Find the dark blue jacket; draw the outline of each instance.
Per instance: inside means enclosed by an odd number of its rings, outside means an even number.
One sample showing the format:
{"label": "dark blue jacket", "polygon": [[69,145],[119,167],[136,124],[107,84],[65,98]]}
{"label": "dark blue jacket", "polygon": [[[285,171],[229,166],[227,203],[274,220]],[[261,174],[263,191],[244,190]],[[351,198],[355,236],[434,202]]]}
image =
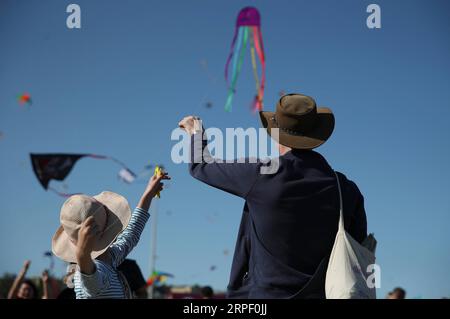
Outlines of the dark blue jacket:
{"label": "dark blue jacket", "polygon": [[[207,184],[243,198],[245,202],[233,260],[227,295],[231,298],[324,298],[324,280],[328,258],[332,248],[338,227],[339,211],[339,197],[334,171],[319,153],[312,151],[293,150],[279,157],[279,168],[276,174],[268,175],[259,174],[262,163],[208,163],[198,157],[201,152],[193,153],[194,144],[192,139],[190,172],[193,177]],[[339,173],[343,195],[345,227],[355,240],[362,242],[367,235],[366,217],[364,208],[363,197],[355,184]],[[197,148],[206,146],[206,142],[196,144]],[[201,133],[193,136],[201,138]]]}

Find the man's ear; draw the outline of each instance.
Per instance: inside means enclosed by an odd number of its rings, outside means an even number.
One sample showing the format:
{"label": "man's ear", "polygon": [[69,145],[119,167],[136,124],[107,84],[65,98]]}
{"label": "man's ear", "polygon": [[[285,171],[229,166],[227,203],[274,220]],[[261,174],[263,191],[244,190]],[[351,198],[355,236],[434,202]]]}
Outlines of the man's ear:
{"label": "man's ear", "polygon": [[292,150],[292,148],[283,145],[278,143],[278,148],[280,156],[281,155],[283,155],[288,152]]}

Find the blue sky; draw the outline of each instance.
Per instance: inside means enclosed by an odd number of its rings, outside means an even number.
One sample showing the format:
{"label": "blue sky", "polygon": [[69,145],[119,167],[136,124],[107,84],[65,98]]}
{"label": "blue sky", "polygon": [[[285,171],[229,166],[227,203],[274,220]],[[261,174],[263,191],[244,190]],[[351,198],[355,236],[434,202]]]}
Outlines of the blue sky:
{"label": "blue sky", "polygon": [[[382,8],[382,29],[372,31],[366,27],[366,8],[372,1],[120,1],[2,0],[0,4],[0,130],[3,134],[0,142],[0,272],[17,272],[25,259],[32,259],[30,274],[36,275],[49,265],[42,255],[50,246],[51,237],[58,226],[59,211],[64,199],[42,189],[32,171],[28,153],[51,152],[92,153],[115,156],[137,172],[148,163],[164,163],[173,179],[159,202],[157,267],[176,276],[171,282],[177,284],[208,284],[222,290],[226,287],[243,201],[202,184],[189,177],[186,164],[175,165],[170,159],[170,151],[175,142],[170,140],[171,132],[183,116],[193,113],[202,117],[207,127],[259,127],[259,120],[247,108],[254,93],[250,56],[247,52],[231,114],[224,112],[226,93],[223,71],[233,34],[236,15],[243,6],[257,5],[262,17],[262,29],[267,61],[266,110],[273,110],[280,90],[305,93],[314,97],[318,104],[332,108],[336,117],[336,128],[329,142],[318,149],[334,168],[343,172],[357,183],[365,197],[369,231],[375,233],[379,243],[377,256],[382,272],[380,298],[395,286],[403,286],[411,299],[450,296],[450,234],[449,158],[450,80],[449,3],[445,1],[376,1]],[[126,185],[117,180],[118,165],[108,161],[81,159],[66,180],[68,191],[95,194],[106,189],[124,194],[132,206],[136,204],[145,184]],[[138,261],[146,277],[149,273],[150,229],[149,224],[131,257]],[[82,29],[70,31],[66,26],[66,8],[72,2],[81,6]],[[17,104],[16,95],[29,91],[34,105],[25,109]],[[54,272],[61,276],[66,267],[58,261]],[[53,181],[51,185],[62,190],[62,183]],[[211,110],[204,107],[206,100],[213,103]],[[201,66],[201,60],[207,60],[208,70]],[[229,257],[222,254],[225,249],[231,250]],[[210,272],[211,264],[218,267]]]}

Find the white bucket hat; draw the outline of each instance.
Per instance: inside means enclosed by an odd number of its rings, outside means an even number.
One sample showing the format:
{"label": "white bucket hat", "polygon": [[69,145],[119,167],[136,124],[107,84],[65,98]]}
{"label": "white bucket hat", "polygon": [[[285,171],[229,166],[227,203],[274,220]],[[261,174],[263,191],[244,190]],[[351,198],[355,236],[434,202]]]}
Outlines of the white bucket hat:
{"label": "white bucket hat", "polygon": [[93,216],[101,232],[97,239],[91,257],[94,259],[102,254],[113,243],[116,238],[125,228],[128,224],[131,217],[131,210],[127,200],[121,195],[109,191],[105,191],[93,197],[85,195],[74,195],[67,199],[61,208],[60,217],[61,226],[58,229],[52,239],[52,251],[58,257],[67,262],[76,263],[76,243],[78,239],[78,233],[82,224],[88,217]]}

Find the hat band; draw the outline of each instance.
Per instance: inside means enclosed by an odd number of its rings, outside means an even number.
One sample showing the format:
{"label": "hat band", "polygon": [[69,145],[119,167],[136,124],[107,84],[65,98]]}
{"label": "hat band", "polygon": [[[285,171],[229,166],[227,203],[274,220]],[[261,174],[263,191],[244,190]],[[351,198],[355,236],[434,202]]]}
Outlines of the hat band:
{"label": "hat band", "polygon": [[304,133],[299,131],[289,129],[281,127],[277,121],[274,115],[271,119],[276,125],[277,127],[278,128],[287,133],[291,135],[302,136],[304,136]]}

